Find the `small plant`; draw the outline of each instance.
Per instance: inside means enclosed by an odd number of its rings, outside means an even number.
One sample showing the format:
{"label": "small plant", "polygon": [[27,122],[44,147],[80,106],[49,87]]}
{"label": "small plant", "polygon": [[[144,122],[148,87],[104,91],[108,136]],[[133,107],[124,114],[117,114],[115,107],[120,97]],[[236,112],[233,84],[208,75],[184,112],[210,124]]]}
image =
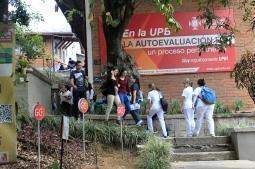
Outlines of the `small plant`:
{"label": "small plant", "polygon": [[178,100],[174,99],[170,101],[170,109],[168,110],[168,114],[180,114],[181,112],[181,102]]}
{"label": "small plant", "polygon": [[228,106],[227,106],[220,102],[216,102],[215,106],[214,111],[216,114],[227,114],[231,112]]}
{"label": "small plant", "polygon": [[52,164],[53,165],[50,165],[48,169],[60,169],[60,165],[58,161],[55,160]]}
{"label": "small plant", "polygon": [[230,122],[219,123],[216,127],[216,135],[223,136],[230,136],[231,134],[231,129],[234,128],[243,128],[251,126],[250,124],[243,120],[239,121],[235,120]]}
{"label": "small plant", "polygon": [[166,142],[163,140],[154,136],[150,136],[144,147],[139,153],[137,167],[139,169],[170,169],[171,167],[171,163],[172,147],[171,143],[167,142]]}
{"label": "small plant", "polygon": [[23,128],[25,124],[28,124],[32,122],[32,118],[27,108],[28,107],[28,103],[22,98],[19,99],[18,98],[16,104],[15,102],[16,120],[17,118],[16,123],[16,129],[19,131]]}
{"label": "small plant", "polygon": [[241,110],[244,106],[244,102],[242,100],[238,99],[236,100],[235,100],[234,104],[235,112],[240,111],[240,108]]}

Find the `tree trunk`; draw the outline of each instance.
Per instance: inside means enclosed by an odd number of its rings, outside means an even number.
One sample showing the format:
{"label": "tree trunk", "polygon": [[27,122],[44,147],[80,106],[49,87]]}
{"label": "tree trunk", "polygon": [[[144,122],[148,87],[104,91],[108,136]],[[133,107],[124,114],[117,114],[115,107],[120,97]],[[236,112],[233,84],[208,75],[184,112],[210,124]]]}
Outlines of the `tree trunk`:
{"label": "tree trunk", "polygon": [[0,22],[4,22],[7,23],[8,19],[8,0],[0,0]]}
{"label": "tree trunk", "polygon": [[114,28],[110,28],[108,25],[107,27],[104,23],[105,35],[106,40],[107,54],[107,62],[113,64],[113,65],[117,65],[117,58],[121,56],[122,54],[121,39],[122,41],[122,34],[118,33],[120,32],[120,29]]}
{"label": "tree trunk", "polygon": [[[123,34],[133,14],[135,5],[135,1],[131,0],[121,0],[123,1],[117,0],[110,0],[112,1],[105,0],[104,3],[105,10],[103,13],[103,28],[106,41],[107,53],[107,62],[117,66],[117,61],[119,57],[123,56],[123,55],[122,42],[121,44]],[[110,12],[111,15],[113,19],[118,19],[120,22],[118,26],[114,27],[111,25],[107,25],[105,17],[105,12]]]}

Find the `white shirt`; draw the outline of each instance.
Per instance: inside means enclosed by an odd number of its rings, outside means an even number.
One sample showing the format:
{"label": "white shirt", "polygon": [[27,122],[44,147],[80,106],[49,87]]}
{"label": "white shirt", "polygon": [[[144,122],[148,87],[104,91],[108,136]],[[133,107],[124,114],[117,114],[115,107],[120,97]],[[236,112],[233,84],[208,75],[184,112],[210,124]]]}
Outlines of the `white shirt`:
{"label": "white shirt", "polygon": [[192,108],[192,102],[193,88],[190,86],[187,87],[183,90],[182,95],[184,97],[183,108],[184,109],[188,109]]}
{"label": "white shirt", "polygon": [[154,111],[152,110],[158,111],[156,110],[162,109],[160,102],[160,98],[163,96],[156,90],[153,90],[149,92],[147,98],[150,102],[152,105],[150,110]]}
{"label": "white shirt", "polygon": [[86,99],[89,101],[93,100],[94,92],[93,88],[91,91],[87,90],[86,93]]}
{"label": "white shirt", "polygon": [[72,91],[71,93],[68,89],[66,92],[60,92],[60,102],[62,105],[62,102],[66,102],[70,104],[74,104],[73,103]]}

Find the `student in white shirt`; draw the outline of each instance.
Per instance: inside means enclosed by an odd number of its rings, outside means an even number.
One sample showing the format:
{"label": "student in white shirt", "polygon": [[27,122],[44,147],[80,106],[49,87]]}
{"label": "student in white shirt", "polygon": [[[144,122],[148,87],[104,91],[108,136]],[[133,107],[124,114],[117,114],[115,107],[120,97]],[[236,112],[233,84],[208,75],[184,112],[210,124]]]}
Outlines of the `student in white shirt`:
{"label": "student in white shirt", "polygon": [[192,137],[193,132],[195,127],[194,115],[194,111],[192,107],[192,96],[193,92],[192,83],[188,77],[184,82],[184,85],[185,87],[182,93],[182,95],[184,98],[183,102],[182,111],[184,114],[185,119],[186,133],[187,137]]}
{"label": "student in white shirt", "polygon": [[148,99],[149,109],[147,117],[148,129],[151,132],[153,132],[153,122],[152,118],[156,113],[160,123],[160,127],[161,126],[164,138],[168,137],[167,136],[166,125],[165,126],[164,115],[164,111],[162,109],[160,102],[160,98],[162,98],[162,97],[161,93],[157,90],[155,85],[152,83],[153,84],[149,84],[149,91],[147,99]]}
{"label": "student in white shirt", "polygon": [[69,87],[64,85],[63,85],[60,90],[60,102],[63,112],[64,113],[68,115],[71,115],[71,107],[73,103],[73,98],[72,91],[68,90]]}
{"label": "student in white shirt", "polygon": [[214,123],[213,114],[214,108],[214,104],[210,105],[204,103],[200,98],[201,98],[201,94],[200,94],[202,89],[205,85],[205,80],[203,79],[198,79],[197,83],[198,87],[194,90],[193,95],[193,106],[195,109],[195,113],[197,118],[195,126],[195,129],[193,133],[193,136],[198,136],[203,122],[204,118],[205,117],[207,121],[208,127],[209,132],[210,136],[214,137],[215,136]]}

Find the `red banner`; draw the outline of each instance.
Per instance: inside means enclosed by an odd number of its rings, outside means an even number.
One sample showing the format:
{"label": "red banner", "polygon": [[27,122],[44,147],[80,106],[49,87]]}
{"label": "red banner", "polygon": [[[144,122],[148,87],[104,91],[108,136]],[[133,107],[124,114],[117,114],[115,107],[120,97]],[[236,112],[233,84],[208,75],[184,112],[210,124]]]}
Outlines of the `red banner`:
{"label": "red banner", "polygon": [[[203,20],[198,19],[199,12],[176,12],[174,16],[177,21],[181,24],[182,30],[176,33],[169,30],[166,24],[165,17],[159,13],[141,14],[137,14],[133,16],[128,26],[123,35],[122,46],[127,53],[134,57],[141,74],[152,74],[175,73],[185,73],[208,72],[229,71],[233,70],[235,63],[235,48],[234,46],[227,48],[225,53],[219,53],[217,49],[210,47],[200,57],[198,45],[200,44],[209,42],[216,43],[220,33],[227,31],[223,29],[215,29],[216,23],[209,29],[204,28]],[[102,65],[106,63],[106,46],[102,26],[102,22],[99,18],[99,35]],[[220,16],[219,22],[223,22],[227,16],[233,23],[233,9],[227,9],[225,10],[215,10],[216,15]]]}

